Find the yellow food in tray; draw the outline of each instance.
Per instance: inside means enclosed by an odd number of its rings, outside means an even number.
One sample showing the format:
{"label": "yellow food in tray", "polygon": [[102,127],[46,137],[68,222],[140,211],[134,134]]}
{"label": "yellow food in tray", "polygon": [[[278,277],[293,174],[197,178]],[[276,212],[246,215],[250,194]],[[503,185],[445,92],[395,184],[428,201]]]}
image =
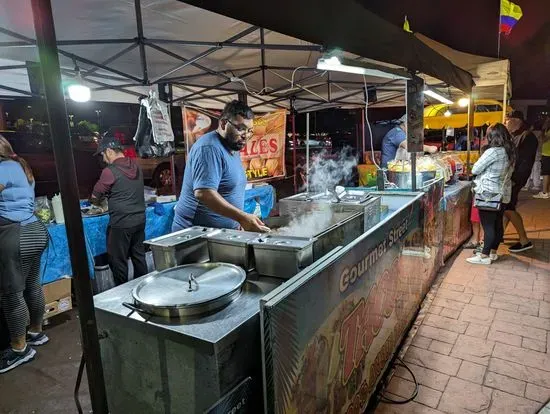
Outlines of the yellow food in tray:
{"label": "yellow food in tray", "polygon": [[[437,163],[430,157],[419,157],[417,159],[416,168],[418,172],[430,172],[437,171],[438,167]],[[396,160],[388,162],[388,170],[394,172],[411,172],[411,166],[410,161]]]}

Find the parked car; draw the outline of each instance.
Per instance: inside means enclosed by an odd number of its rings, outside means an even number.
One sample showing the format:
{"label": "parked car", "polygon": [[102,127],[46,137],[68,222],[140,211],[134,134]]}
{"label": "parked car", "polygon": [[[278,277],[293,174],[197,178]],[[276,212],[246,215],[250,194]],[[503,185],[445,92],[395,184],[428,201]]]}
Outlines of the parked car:
{"label": "parked car", "polygon": [[[447,128],[463,128],[467,126],[468,122],[468,107],[462,107],[457,104],[452,105],[440,104],[428,105],[424,110],[424,125],[426,129],[434,129],[439,130]],[[480,100],[475,100],[474,126],[479,127],[492,124],[498,122],[502,122],[503,116],[502,112],[503,110],[501,102],[494,100]],[[512,108],[507,106],[507,113],[511,113]]]}

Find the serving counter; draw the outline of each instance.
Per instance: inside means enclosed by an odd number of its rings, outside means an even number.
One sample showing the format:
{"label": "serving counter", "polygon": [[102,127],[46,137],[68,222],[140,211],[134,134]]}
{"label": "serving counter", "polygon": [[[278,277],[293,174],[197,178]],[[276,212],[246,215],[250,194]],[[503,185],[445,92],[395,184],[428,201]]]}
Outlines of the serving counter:
{"label": "serving counter", "polygon": [[443,250],[444,259],[446,260],[465,242],[471,237],[472,229],[470,219],[470,215],[472,200],[471,182],[463,181],[459,181],[454,184],[445,187],[442,210],[443,208],[445,215]]}
{"label": "serving counter", "polygon": [[265,412],[294,412],[305,413],[362,412],[377,384],[412,322],[441,262],[441,217],[438,206],[442,193],[442,184],[440,180],[424,192],[372,192],[382,203],[384,212],[378,222],[349,243],[334,248],[288,280],[268,278],[249,272],[241,295],[226,307],[213,314],[175,319],[156,317],[126,308],[123,302],[132,302],[132,291],[146,276],[96,296],[95,303],[99,328],[103,338],[101,345],[110,412],[190,413]]}

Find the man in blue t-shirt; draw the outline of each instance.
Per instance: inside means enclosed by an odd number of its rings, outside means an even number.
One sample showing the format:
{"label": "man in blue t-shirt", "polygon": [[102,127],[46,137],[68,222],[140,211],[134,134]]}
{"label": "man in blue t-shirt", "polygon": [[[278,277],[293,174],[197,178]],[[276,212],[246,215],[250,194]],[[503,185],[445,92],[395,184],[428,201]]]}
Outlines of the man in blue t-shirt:
{"label": "man in blue t-shirt", "polygon": [[[407,149],[406,119],[406,115],[403,115],[399,120],[399,125],[387,132],[382,141],[381,168],[387,168],[388,162],[394,160],[396,157],[397,152],[399,148]],[[424,145],[424,152],[433,153],[437,152],[437,147]]]}
{"label": "man in blue t-shirt", "polygon": [[178,231],[195,225],[218,228],[242,229],[248,231],[265,232],[269,230],[259,218],[243,211],[245,190],[247,182],[246,175],[241,162],[240,151],[245,147],[247,140],[253,136],[253,111],[245,104],[238,101],[232,101],[226,105],[222,113],[217,130],[204,135],[194,144],[190,152],[185,171],[180,199],[176,205],[172,231]]}

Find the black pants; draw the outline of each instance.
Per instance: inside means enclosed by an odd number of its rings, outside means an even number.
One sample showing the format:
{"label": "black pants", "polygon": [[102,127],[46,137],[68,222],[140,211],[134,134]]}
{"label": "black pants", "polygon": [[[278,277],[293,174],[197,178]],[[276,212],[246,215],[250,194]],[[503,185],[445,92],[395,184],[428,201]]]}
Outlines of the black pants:
{"label": "black pants", "polygon": [[489,255],[491,250],[497,250],[504,236],[504,229],[503,220],[504,212],[503,210],[497,211],[489,211],[479,210],[480,219],[484,232],[484,244],[482,252],[485,255]]}
{"label": "black pants", "polygon": [[147,266],[145,256],[145,249],[143,243],[145,239],[145,223],[141,225],[129,228],[117,228],[109,227],[107,238],[107,251],[109,260],[109,264],[113,273],[115,283],[117,286],[128,281],[128,259],[131,259],[134,269],[134,278],[147,274]]}

